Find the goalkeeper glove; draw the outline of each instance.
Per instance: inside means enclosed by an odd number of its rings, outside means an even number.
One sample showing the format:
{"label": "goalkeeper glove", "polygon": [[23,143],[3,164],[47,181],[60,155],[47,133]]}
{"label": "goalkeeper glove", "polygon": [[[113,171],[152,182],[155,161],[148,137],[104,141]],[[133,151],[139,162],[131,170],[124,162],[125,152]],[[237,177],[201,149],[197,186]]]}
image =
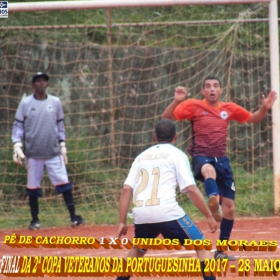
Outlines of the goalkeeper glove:
{"label": "goalkeeper glove", "polygon": [[22,150],[22,143],[20,142],[18,142],[14,144],[14,147],[13,160],[16,164],[21,165],[22,165],[22,159],[26,158],[25,157],[25,156]]}
{"label": "goalkeeper glove", "polygon": [[61,143],[60,141],[61,154],[63,158],[65,165],[69,164],[68,163],[67,151],[66,146],[64,141],[62,141]]}

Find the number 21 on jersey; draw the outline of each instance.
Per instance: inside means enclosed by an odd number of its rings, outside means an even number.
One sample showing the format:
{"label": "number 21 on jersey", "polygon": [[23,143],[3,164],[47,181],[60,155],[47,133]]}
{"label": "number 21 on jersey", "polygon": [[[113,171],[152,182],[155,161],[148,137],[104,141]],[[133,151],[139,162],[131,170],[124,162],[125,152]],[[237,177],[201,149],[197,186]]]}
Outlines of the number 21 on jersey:
{"label": "number 21 on jersey", "polygon": [[[151,206],[158,205],[160,204],[160,200],[157,196],[158,192],[160,173],[160,171],[158,167],[154,167],[156,168],[153,168],[151,176],[153,176],[152,186],[150,196],[149,195],[150,198],[146,200],[145,206]],[[140,184],[137,188],[134,195],[133,202],[136,208],[137,207],[142,207],[143,204],[143,200],[138,200],[137,198],[138,194],[144,191],[147,187],[149,183],[149,176],[150,176],[147,170],[145,169],[141,169],[138,174],[137,179],[137,184],[141,178],[142,179]]]}

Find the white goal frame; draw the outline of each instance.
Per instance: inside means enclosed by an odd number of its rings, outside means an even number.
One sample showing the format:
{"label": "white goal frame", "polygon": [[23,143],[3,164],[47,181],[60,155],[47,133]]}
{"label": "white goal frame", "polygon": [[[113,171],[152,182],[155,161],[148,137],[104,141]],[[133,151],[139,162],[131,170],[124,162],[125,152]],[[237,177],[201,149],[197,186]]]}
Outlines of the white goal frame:
{"label": "white goal frame", "polygon": [[32,11],[55,10],[75,10],[104,8],[105,9],[116,8],[139,7],[175,6],[192,5],[223,5],[244,4],[265,3],[269,3],[269,26],[270,48],[270,62],[271,84],[271,90],[276,90],[278,97],[272,109],[273,158],[274,195],[274,210],[275,214],[280,213],[280,117],[279,74],[279,45],[278,14],[278,7],[277,0],[214,0],[140,0],[94,0],[90,1],[59,1],[37,2],[13,3],[9,3],[9,12],[23,12]]}

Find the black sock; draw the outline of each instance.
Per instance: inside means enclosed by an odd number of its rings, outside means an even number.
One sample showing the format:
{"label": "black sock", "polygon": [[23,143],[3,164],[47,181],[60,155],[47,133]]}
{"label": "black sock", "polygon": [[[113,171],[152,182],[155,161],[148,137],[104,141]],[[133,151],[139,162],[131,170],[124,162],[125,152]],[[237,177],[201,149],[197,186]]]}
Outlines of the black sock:
{"label": "black sock", "polygon": [[204,272],[205,267],[205,263],[203,260],[201,263],[201,267],[203,278],[205,280],[214,280],[217,278],[211,274],[213,273],[211,273],[210,276],[206,276]]}
{"label": "black sock", "polygon": [[30,211],[32,218],[32,222],[39,222],[38,216],[39,212],[38,199],[38,197],[34,196],[30,196],[29,194],[29,199]]}
{"label": "black sock", "polygon": [[233,228],[234,220],[230,220],[223,218],[220,224],[220,235],[219,239],[222,240],[229,240],[232,229]]}
{"label": "black sock", "polygon": [[63,197],[66,205],[70,214],[71,220],[72,221],[74,221],[76,217],[75,212],[75,207],[72,193],[72,189],[71,189],[69,190],[68,190],[64,192],[63,193]]}
{"label": "black sock", "polygon": [[129,280],[130,278],[130,276],[120,276],[115,279],[117,280]]}

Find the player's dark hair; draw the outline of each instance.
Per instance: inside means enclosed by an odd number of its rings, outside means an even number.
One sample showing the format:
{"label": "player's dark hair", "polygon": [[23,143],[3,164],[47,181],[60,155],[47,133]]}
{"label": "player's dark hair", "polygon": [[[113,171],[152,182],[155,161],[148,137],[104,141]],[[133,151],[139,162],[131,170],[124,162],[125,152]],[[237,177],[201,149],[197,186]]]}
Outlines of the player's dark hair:
{"label": "player's dark hair", "polygon": [[162,119],[156,124],[155,131],[157,138],[159,142],[172,142],[176,133],[176,128],[174,122],[169,119]]}
{"label": "player's dark hair", "polygon": [[215,76],[208,76],[204,79],[203,83],[203,87],[204,89],[206,80],[216,80],[220,83],[219,84],[221,88],[222,86],[221,82],[219,78]]}

